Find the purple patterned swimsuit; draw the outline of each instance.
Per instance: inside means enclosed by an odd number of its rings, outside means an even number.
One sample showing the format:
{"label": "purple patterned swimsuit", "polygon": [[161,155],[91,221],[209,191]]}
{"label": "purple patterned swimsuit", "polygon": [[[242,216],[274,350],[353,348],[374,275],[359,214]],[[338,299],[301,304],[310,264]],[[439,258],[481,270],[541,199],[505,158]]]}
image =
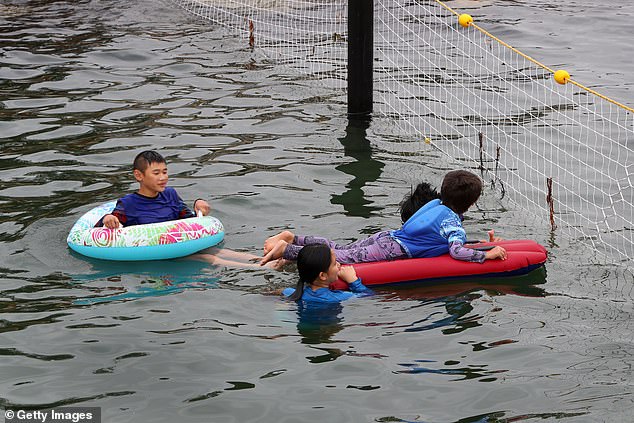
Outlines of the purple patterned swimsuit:
{"label": "purple patterned swimsuit", "polygon": [[[391,235],[391,231],[382,231],[371,236],[345,245],[340,245],[323,237],[295,235],[293,242],[287,246],[283,254],[284,259],[296,261],[299,252],[305,245],[318,244],[327,244],[334,252],[338,262],[344,264],[372,262],[408,258],[408,254],[399,243]],[[486,252],[465,247],[460,238],[452,235],[458,230],[464,232],[460,224],[451,219],[447,219],[443,224],[443,231],[448,239],[449,247],[449,252],[452,258],[463,261],[482,263],[485,259]]]}
{"label": "purple patterned swimsuit", "polygon": [[332,241],[325,238],[313,236],[302,236],[296,235],[292,243],[286,247],[283,257],[288,260],[296,260],[299,252],[305,245],[320,244],[327,244],[334,252],[338,262],[344,264],[380,261],[406,258],[409,256],[397,241],[392,238],[389,231],[383,231],[366,238],[344,245],[340,245]]}

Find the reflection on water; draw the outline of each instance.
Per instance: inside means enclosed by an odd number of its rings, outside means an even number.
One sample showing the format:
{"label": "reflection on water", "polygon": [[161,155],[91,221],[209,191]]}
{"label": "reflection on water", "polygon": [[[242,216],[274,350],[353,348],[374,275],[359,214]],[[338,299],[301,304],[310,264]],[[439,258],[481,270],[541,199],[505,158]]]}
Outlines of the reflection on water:
{"label": "reflection on water", "polygon": [[[495,297],[507,295],[520,295],[526,297],[546,297],[546,291],[535,284],[545,284],[545,272],[541,268],[525,275],[499,279],[492,283],[483,283],[479,281],[464,281],[439,285],[420,285],[412,284],[394,287],[379,287],[376,299],[381,302],[407,301],[409,313],[401,316],[401,321],[376,321],[361,323],[345,322],[345,307],[363,307],[370,297],[352,300],[337,304],[325,304],[304,302],[288,303],[290,308],[295,309],[297,326],[297,332],[302,336],[301,343],[311,346],[306,359],[313,364],[329,362],[345,356],[379,358],[389,357],[381,353],[362,353],[353,348],[343,349],[322,344],[335,344],[344,342],[338,334],[348,327],[359,325],[376,328],[381,332],[381,336],[395,336],[407,333],[415,333],[433,331],[446,335],[453,335],[482,326],[487,317],[474,311],[473,302],[482,301],[485,297]],[[497,380],[496,374],[508,371],[504,369],[489,369],[479,366],[444,368],[429,367],[435,360],[417,359],[410,363],[398,363],[406,370],[396,370],[395,373],[415,374],[420,373],[432,373],[450,375],[459,375],[464,379],[477,379],[484,382]],[[473,341],[465,342],[475,352],[482,351],[518,342],[509,338],[490,341]],[[461,362],[449,360],[443,364],[455,366]],[[424,367],[419,363],[429,363]],[[414,317],[413,321],[408,321],[410,317]],[[501,308],[493,311],[500,312]]]}
{"label": "reflection on water", "polygon": [[206,289],[218,287],[219,278],[217,274],[212,274],[209,266],[199,261],[186,259],[174,260],[165,260],[153,262],[116,262],[84,258],[92,267],[90,273],[85,273],[69,275],[73,280],[82,284],[81,291],[89,293],[82,297],[78,297],[73,301],[73,305],[88,305],[113,301],[131,300],[179,293],[187,289]]}
{"label": "reflection on water", "polygon": [[[391,293],[391,297],[413,299],[420,301],[422,306],[435,308],[432,313],[408,324],[398,327],[404,332],[421,332],[435,330],[440,330],[443,335],[453,335],[482,326],[486,316],[474,312],[473,302],[484,299],[484,292],[489,296],[511,295],[509,294],[540,297],[547,295],[543,289],[522,283],[532,279],[543,284],[543,272],[532,272],[528,279],[516,278],[509,278],[501,283],[488,285],[471,282],[452,284],[445,286],[426,288],[408,288],[402,292]],[[507,372],[509,369],[490,369],[488,365],[477,365],[459,366],[462,361],[454,360],[446,360],[442,362],[426,359],[416,359],[411,362],[398,364],[405,369],[395,370],[395,373],[412,374],[426,374],[430,373],[451,376],[449,380],[454,381],[476,379],[481,382],[492,382],[498,380],[499,374]],[[490,349],[518,342],[514,339],[500,339],[493,341],[468,341],[464,345],[471,345],[474,352]],[[495,308],[496,312],[502,311]]]}
{"label": "reflection on water", "polygon": [[302,342],[306,344],[319,344],[329,342],[334,335],[343,329],[341,313],[343,310],[343,306],[337,303],[333,304],[327,304],[303,302],[299,302],[297,306],[297,312],[298,320],[297,327],[298,331],[302,336]]}
{"label": "reflection on water", "polygon": [[395,288],[383,287],[376,287],[391,298],[400,300],[433,299],[452,296],[473,291],[482,290],[500,295],[516,295],[534,297],[547,295],[546,290],[536,285],[542,285],[546,283],[546,268],[542,266],[526,274],[508,277],[474,278],[470,280],[461,279],[455,280],[445,280],[440,284],[425,282],[418,283],[414,282],[402,285],[396,285]]}
{"label": "reflection on water", "polygon": [[352,176],[352,180],[346,184],[346,191],[341,194],[332,195],[330,203],[343,205],[348,216],[370,217],[373,211],[382,210],[382,207],[368,205],[373,203],[365,198],[363,189],[367,184],[377,181],[381,175],[384,164],[373,158],[373,149],[367,137],[367,132],[370,123],[370,119],[350,119],[346,128],[344,137],[339,139],[344,149],[343,151],[346,157],[354,157],[355,161],[336,166],[335,169]]}

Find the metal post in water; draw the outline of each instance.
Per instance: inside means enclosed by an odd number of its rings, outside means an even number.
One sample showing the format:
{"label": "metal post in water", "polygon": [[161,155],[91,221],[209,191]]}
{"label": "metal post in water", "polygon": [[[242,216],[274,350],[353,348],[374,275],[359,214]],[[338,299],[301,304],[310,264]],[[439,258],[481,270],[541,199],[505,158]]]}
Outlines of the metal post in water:
{"label": "metal post in water", "polygon": [[374,8],[373,0],[348,0],[348,72],[347,76],[348,84],[348,117],[365,117],[371,115],[373,108],[373,34],[374,28],[373,24]]}

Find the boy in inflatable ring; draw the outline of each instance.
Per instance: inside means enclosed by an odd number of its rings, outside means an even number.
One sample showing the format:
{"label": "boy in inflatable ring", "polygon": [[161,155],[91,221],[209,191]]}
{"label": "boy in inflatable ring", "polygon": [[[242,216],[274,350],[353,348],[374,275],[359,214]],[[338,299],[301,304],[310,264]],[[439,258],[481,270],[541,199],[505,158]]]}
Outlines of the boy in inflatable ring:
{"label": "boy in inflatable ring", "polygon": [[139,185],[138,191],[124,196],[117,201],[115,208],[111,213],[104,216],[96,223],[95,227],[103,226],[112,229],[129,226],[163,222],[167,221],[195,217],[199,211],[204,215],[208,215],[210,211],[210,206],[205,200],[201,199],[194,201],[193,212],[187,207],[174,188],[168,187],[168,172],[165,158],[155,151],[143,151],[136,156],[133,163],[133,174]]}
{"label": "boy in inflatable ring", "polygon": [[[194,200],[193,212],[188,208],[174,189],[167,186],[168,178],[167,164],[163,156],[155,151],[143,151],[136,156],[133,163],[133,171],[135,179],[140,183],[138,191],[124,196],[117,201],[115,208],[111,213],[104,216],[98,221],[95,227],[103,226],[112,229],[129,226],[163,222],[195,217],[199,211],[204,215],[208,215],[210,211],[210,205],[203,199]],[[188,258],[207,262],[211,264],[238,267],[260,267],[255,262],[260,258],[254,255],[220,248],[212,248],[209,253],[199,253],[189,256]],[[282,260],[270,262],[268,267],[276,269],[282,265]]]}

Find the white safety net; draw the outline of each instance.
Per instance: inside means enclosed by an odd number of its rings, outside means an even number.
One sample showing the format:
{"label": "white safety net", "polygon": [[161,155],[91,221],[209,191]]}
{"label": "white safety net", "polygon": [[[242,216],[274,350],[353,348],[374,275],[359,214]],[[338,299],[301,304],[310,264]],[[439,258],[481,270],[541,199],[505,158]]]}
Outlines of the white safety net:
{"label": "white safety net", "polygon": [[[391,148],[404,157],[418,157],[433,150],[449,162],[480,171],[504,198],[526,214],[566,235],[574,242],[582,242],[594,248],[605,261],[623,263],[629,268],[634,254],[634,113],[571,84],[559,85],[552,77],[552,73],[472,27],[461,27],[456,16],[434,0],[411,1],[375,0],[374,53],[375,57],[374,82],[375,113],[390,124]],[[299,1],[295,0],[172,0],[191,13],[233,29],[255,50],[335,89],[345,89],[347,52],[347,2],[342,0]]]}

